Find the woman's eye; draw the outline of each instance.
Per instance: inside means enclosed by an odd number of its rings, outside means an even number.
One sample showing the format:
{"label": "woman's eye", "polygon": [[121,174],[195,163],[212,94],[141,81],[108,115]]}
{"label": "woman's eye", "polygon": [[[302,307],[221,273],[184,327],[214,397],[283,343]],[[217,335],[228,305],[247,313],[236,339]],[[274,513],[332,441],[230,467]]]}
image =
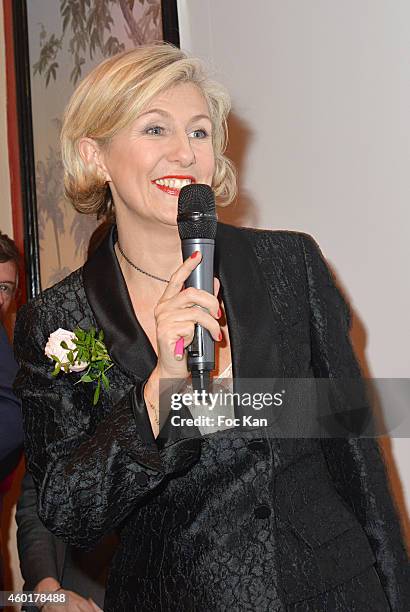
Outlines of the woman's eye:
{"label": "woman's eye", "polygon": [[206,130],[202,129],[196,129],[198,130],[194,130],[190,135],[194,138],[197,138],[202,139],[200,138],[205,138],[208,136],[208,132]]}
{"label": "woman's eye", "polygon": [[146,128],[145,133],[147,133],[149,135],[161,135],[165,129],[160,126],[151,126],[153,127]]}

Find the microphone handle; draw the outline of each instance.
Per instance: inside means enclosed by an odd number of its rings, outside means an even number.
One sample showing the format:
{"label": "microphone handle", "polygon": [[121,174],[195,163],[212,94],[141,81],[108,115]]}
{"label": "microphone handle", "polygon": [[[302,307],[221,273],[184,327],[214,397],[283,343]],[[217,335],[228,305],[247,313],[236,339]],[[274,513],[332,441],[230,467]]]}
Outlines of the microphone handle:
{"label": "microphone handle", "polygon": [[[214,251],[215,243],[214,239],[200,238],[194,238],[192,239],[183,239],[181,243],[183,258],[184,260],[191,256],[192,253],[199,250],[202,254],[202,258],[201,262],[193,271],[185,282],[185,288],[192,287],[204,290],[213,294]],[[195,376],[202,372],[209,372],[215,369],[215,354],[214,341],[209,331],[196,323],[195,328],[194,339],[187,349],[187,363],[189,371]]]}

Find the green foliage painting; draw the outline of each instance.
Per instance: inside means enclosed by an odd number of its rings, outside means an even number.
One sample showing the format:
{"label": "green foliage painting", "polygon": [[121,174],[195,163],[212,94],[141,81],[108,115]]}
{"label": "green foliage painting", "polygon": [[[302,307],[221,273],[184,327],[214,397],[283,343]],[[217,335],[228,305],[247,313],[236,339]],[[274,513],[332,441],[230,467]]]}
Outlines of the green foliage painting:
{"label": "green foliage painting", "polygon": [[134,46],[138,46],[152,39],[152,30],[156,31],[161,17],[161,8],[159,0],[137,0],[145,9],[141,17],[137,20],[133,12],[135,0],[59,0],[62,25],[62,32],[59,36],[55,33],[49,34],[42,24],[40,35],[41,52],[38,61],[33,65],[34,72],[44,76],[47,86],[51,79],[56,80],[57,72],[59,67],[58,56],[62,49],[63,41],[68,37],[68,47],[73,63],[70,79],[74,86],[81,77],[86,53],[92,61],[97,50],[105,58],[125,50],[125,45],[112,32],[113,20],[111,12],[113,5],[119,5],[124,19],[126,33]]}
{"label": "green foliage painting", "polygon": [[122,51],[163,39],[161,0],[27,0],[32,114],[36,185],[37,217],[40,252],[41,285],[43,289],[52,285],[83,264],[86,257],[90,236],[98,224],[95,216],[80,215],[64,200],[63,185],[63,170],[60,152],[59,136],[64,109],[78,83],[96,65],[103,60]]}

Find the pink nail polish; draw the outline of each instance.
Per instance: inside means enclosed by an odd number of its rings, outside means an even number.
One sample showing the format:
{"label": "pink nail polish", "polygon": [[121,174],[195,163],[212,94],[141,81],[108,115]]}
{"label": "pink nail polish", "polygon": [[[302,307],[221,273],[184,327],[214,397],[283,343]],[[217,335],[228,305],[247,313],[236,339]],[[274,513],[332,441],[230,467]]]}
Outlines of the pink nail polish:
{"label": "pink nail polish", "polygon": [[174,351],[174,355],[177,360],[181,360],[183,358],[184,348],[184,338],[180,337],[176,343],[175,346]]}
{"label": "pink nail polish", "polygon": [[221,341],[223,336],[222,337],[222,332],[220,332],[218,337],[218,341]]}

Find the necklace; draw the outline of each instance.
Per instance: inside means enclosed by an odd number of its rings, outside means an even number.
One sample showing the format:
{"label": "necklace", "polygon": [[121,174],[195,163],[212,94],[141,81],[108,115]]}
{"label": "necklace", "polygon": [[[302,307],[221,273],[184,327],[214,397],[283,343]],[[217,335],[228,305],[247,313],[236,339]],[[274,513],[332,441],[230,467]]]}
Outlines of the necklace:
{"label": "necklace", "polygon": [[157,414],[156,406],[149,401],[147,399],[146,402],[150,408],[152,412],[153,417],[156,425],[158,428],[159,430],[159,424],[160,426],[159,419],[159,414]]}
{"label": "necklace", "polygon": [[159,428],[159,415],[157,415],[156,410],[155,412],[155,408],[153,414],[155,422],[158,428]]}
{"label": "necklace", "polygon": [[118,240],[117,242],[118,248],[120,252],[126,261],[134,268],[141,273],[142,273],[156,280],[160,281],[164,283],[168,283],[170,281],[169,280],[161,278],[143,270],[136,265],[127,257],[122,249],[120,244]]}

